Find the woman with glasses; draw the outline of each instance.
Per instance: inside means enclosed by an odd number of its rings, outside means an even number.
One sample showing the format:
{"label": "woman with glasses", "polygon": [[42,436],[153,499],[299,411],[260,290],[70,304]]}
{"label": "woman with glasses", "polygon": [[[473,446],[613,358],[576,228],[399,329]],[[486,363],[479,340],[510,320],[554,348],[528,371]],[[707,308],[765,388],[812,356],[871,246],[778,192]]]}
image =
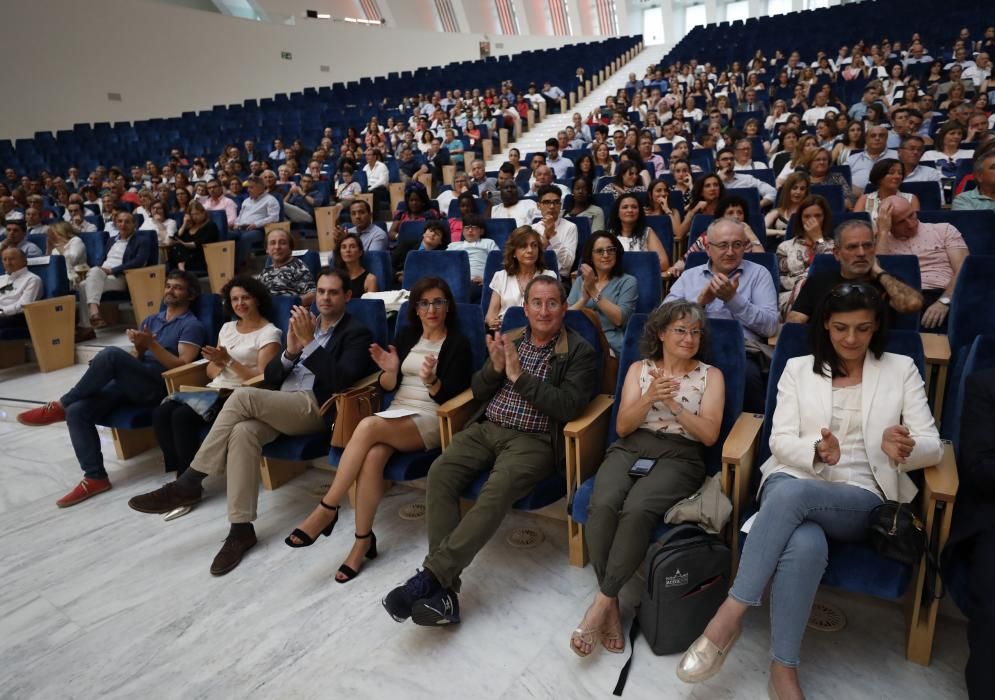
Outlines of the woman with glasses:
{"label": "woman with glasses", "polygon": [[597,314],[608,343],[617,358],[621,353],[625,328],[629,318],[635,309],[638,296],[638,285],[634,276],[624,273],[622,260],[625,250],[616,236],[605,231],[599,231],[592,234],[585,244],[581,254],[581,262],[567,301],[572,309],[591,309]]}
{"label": "woman with glasses", "polygon": [[377,553],[373,524],[377,507],[384,493],[383,469],[394,452],[411,452],[438,448],[441,442],[437,407],[468,388],[473,370],[470,344],[459,328],[456,303],[447,282],[437,277],[424,277],[413,286],[407,305],[407,324],[398,330],[393,344],[385,349],[374,343],[370,348],[371,357],[381,370],[378,380],[378,388],[386,393],[396,392],[389,409],[408,412],[404,417],[389,418],[373,415],[361,420],[341,456],[334,479],[327,493],[308,517],[284,542],[294,548],[311,546],[320,534],[330,535],[338,519],[339,504],[355,484],[355,544],[334,578],[338,583],[346,583],[358,575],[364,559],[374,559]]}
{"label": "woman with glasses", "polygon": [[[608,652],[619,653],[625,649],[617,594],[642,563],[653,532],[662,515],[675,503],[697,491],[705,479],[704,448],[713,445],[719,437],[725,397],[722,371],[700,360],[707,349],[707,325],[704,307],[685,300],[675,300],[660,306],[646,320],[639,347],[642,358],[628,367],[621,392],[616,422],[617,441],[612,444],[598,470],[585,529],[588,551],[600,587],[578,628],[571,634],[571,649],[580,656],[588,656],[600,642]],[[653,462],[647,474],[635,479],[631,470],[638,459]]]}
{"label": "woman with glasses", "polygon": [[918,491],[906,472],[935,464],[942,458],[942,446],[927,401],[923,380],[912,358],[884,352],[887,337],[886,306],[877,291],[867,284],[839,284],[824,298],[809,325],[812,354],[789,359],[780,377],[770,439],[771,456],[761,468],[760,506],[743,549],[737,576],[724,603],[678,664],[677,677],[688,683],[698,683],[717,674],[740,633],[747,608],[760,605],[769,583],[771,592],[771,662],[768,692],[771,698],[803,698],[797,674],[801,644],[814,599],[828,561],[828,540],[851,542],[864,541],[870,511],[887,499],[908,504]]}
{"label": "woman with glasses", "polygon": [[490,330],[500,330],[503,317],[508,308],[515,306],[524,306],[524,292],[529,282],[536,276],[543,275],[555,278],[555,274],[545,268],[543,257],[543,240],[541,235],[530,226],[521,226],[512,231],[504,248],[502,269],[496,272],[488,285],[492,292],[485,317],[486,324]]}

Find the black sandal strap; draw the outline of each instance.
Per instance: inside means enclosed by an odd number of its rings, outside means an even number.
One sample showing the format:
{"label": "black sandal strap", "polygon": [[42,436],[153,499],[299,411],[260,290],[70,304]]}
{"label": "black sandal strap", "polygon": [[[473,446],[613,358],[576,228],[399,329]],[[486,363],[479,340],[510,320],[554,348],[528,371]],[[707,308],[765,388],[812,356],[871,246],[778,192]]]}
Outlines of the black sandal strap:
{"label": "black sandal strap", "polygon": [[326,504],[323,500],[319,500],[319,505],[328,510],[333,511],[337,511],[341,508],[340,507],[339,505],[333,506]]}
{"label": "black sandal strap", "polygon": [[360,533],[355,533],[355,538],[358,539],[368,539],[373,536],[373,532],[371,529],[371,531],[363,535],[358,534]]}
{"label": "black sandal strap", "polygon": [[297,538],[301,542],[303,543],[303,546],[309,546],[314,543],[314,539],[304,531],[296,527],[291,533],[291,537]]}

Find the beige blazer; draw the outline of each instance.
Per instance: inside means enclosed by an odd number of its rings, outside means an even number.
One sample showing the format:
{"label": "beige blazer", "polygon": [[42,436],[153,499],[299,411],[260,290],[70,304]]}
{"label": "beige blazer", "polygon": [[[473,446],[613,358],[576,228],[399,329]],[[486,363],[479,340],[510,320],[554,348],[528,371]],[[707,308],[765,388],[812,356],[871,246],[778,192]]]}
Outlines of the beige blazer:
{"label": "beige blazer", "polygon": [[[942,457],[942,445],[929,408],[923,382],[913,360],[906,356],[884,352],[879,360],[868,351],[863,370],[862,385],[863,434],[873,477],[887,499],[910,503],[918,490],[905,471],[936,465]],[[769,444],[772,456],[761,467],[765,479],[774,473],[783,472],[799,478],[819,478],[814,465],[814,445],[821,437],[821,428],[830,426],[832,409],[832,386],[830,378],[813,372],[813,355],[789,359],[778,383],[778,396]],[[916,444],[905,464],[893,463],[881,449],[881,438],[885,429],[897,424],[907,427]]]}

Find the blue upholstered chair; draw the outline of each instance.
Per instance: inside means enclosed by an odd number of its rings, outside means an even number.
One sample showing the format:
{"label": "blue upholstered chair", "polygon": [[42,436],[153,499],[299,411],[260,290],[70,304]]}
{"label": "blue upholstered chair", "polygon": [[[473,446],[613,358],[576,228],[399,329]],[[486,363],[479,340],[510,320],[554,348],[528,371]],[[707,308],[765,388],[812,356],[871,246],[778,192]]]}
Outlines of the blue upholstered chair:
{"label": "blue upholstered chair", "polygon": [[402,282],[402,288],[410,290],[417,281],[423,277],[434,276],[444,279],[450,287],[454,297],[459,302],[464,303],[470,301],[470,270],[468,254],[464,251],[414,251],[409,252],[405,260]]}
{"label": "blue upholstered chair", "polygon": [[625,252],[623,259],[623,271],[636,278],[638,294],[636,308],[636,313],[649,313],[660,304],[662,297],[662,282],[660,274],[659,257],[655,252],[645,251]]}
{"label": "blue upholstered chair", "polygon": [[494,240],[499,250],[503,250],[511,233],[517,226],[515,219],[511,218],[493,218],[485,220],[485,230],[484,237]]}
{"label": "blue upholstered chair", "polygon": [[[441,448],[414,452],[395,452],[385,465],[384,479],[390,481],[408,481],[425,477],[430,466],[441,453]],[[470,342],[474,371],[482,367],[487,357],[486,345],[484,339],[484,326],[483,313],[478,305],[458,303],[457,308],[460,329]],[[407,325],[407,302],[400,307],[395,335]],[[328,461],[330,465],[337,466],[344,450],[333,446],[328,453]],[[382,407],[387,410],[396,392],[390,392],[383,397]]]}
{"label": "blue upholstered chair", "polygon": [[647,216],[646,221],[648,226],[653,229],[670,259],[671,265],[675,261],[674,246],[674,239],[673,222],[669,216],[659,215],[655,216]]}
{"label": "blue upholstered chair", "polygon": [[940,210],[936,211],[918,211],[918,217],[921,222],[932,223],[949,223],[959,231],[967,244],[971,255],[995,255],[995,211],[989,210]]}
{"label": "blue upholstered chair", "polygon": [[[920,271],[918,259],[914,256],[908,255],[877,255],[876,259],[883,269],[915,290],[921,289]],[[814,256],[813,260],[809,268],[809,275],[816,275],[826,271],[839,272],[840,266],[834,255],[827,253]],[[916,331],[919,327],[919,313],[908,313],[906,314],[895,314],[895,329]]]}
{"label": "blue upholstered chair", "polygon": [[[912,612],[906,651],[907,658],[922,664],[928,664],[932,645],[933,625],[939,604],[938,600],[922,602],[924,569],[879,556],[867,542],[841,542],[829,540],[829,562],[822,581],[826,585],[897,602],[908,596]],[[782,328],[771,364],[765,416],[755,461],[743,464],[735,474],[736,484],[733,492],[740,495],[738,522],[742,523],[758,509],[755,499],[762,475],[759,468],[770,455],[769,443],[773,416],[776,408],[778,383],[787,361],[810,353],[809,326],[789,323]],[[952,447],[947,445],[940,465],[909,473],[920,485],[920,513],[925,523],[932,551],[938,555],[947,537],[957,488],[956,468]],[[922,375],[925,365],[925,356],[919,334],[915,331],[898,330],[890,332],[886,351],[912,357]]]}
{"label": "blue upholstered chair", "polygon": [[[617,440],[616,425],[619,400],[625,376],[630,366],[641,359],[638,346],[648,315],[639,313],[631,317],[626,330],[614,400],[604,413],[586,421],[579,419],[564,429],[568,444],[575,446],[567,451],[571,459],[567,466],[568,492],[568,528],[571,564],[583,567],[587,561],[582,529],[588,518],[588,508],[593,492],[597,469],[601,464],[605,450]],[[716,366],[723,372],[726,390],[723,418],[719,438],[713,446],[706,449],[706,470],[709,475],[726,471],[726,462],[737,463],[752,446],[752,441],[743,444],[730,434],[738,423],[737,433],[750,433],[760,426],[759,416],[741,415],[744,390],[745,349],[742,327],[737,321],[710,318],[708,325],[710,340],[705,356],[706,363]],[[661,520],[654,533],[655,540],[670,528]],[[723,479],[727,496],[729,484]]]}
{"label": "blue upholstered chair", "polygon": [[[35,356],[41,371],[46,372],[70,366],[75,362],[74,328],[75,322],[72,305],[67,303],[71,300],[66,269],[65,258],[61,256],[51,256],[46,263],[28,265],[28,271],[41,277],[42,289],[39,299],[24,306],[24,314],[28,327],[0,327],[0,344],[10,344],[21,359],[15,362],[24,360],[24,340],[31,339]],[[0,263],[0,275],[4,272]]]}

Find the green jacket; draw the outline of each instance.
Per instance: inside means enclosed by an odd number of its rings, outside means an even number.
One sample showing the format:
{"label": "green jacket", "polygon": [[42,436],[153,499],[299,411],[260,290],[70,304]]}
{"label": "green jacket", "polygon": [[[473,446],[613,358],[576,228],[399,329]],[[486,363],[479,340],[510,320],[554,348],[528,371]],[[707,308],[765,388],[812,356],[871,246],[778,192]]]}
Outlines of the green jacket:
{"label": "green jacket", "polygon": [[[565,464],[563,429],[565,424],[579,416],[597,392],[594,379],[596,375],[596,353],[589,343],[576,333],[564,326],[550,359],[549,373],[545,383],[529,373],[523,373],[515,383],[514,388],[541,413],[549,418],[551,443],[556,464]],[[482,403],[468,422],[475,422],[483,419],[487,404],[498,392],[506,379],[504,372],[496,372],[489,357],[483,367],[472,376],[471,386],[474,399]],[[518,348],[523,340],[525,328],[507,333],[506,337]]]}

